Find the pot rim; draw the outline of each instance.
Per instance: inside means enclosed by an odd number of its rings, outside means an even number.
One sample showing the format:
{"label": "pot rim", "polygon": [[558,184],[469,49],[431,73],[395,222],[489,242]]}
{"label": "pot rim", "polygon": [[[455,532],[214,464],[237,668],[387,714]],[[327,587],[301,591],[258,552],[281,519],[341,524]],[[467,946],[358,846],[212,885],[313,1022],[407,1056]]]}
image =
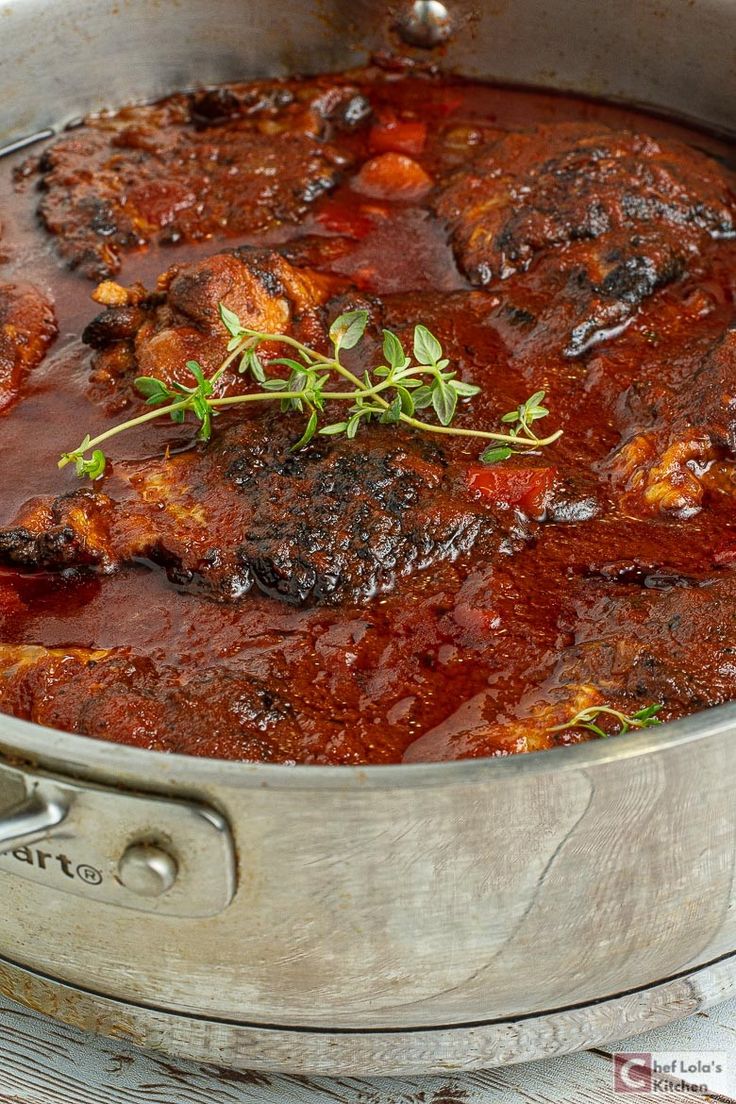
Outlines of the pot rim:
{"label": "pot rim", "polygon": [[436,762],[363,765],[327,765],[264,763],[191,756],[118,744],[96,738],[63,732],[7,715],[0,715],[0,751],[22,768],[17,756],[25,756],[41,764],[60,764],[60,769],[69,773],[119,774],[146,780],[146,786],[164,782],[188,783],[198,787],[222,786],[239,789],[308,790],[393,790],[476,784],[482,781],[504,781],[513,776],[588,770],[717,738],[736,727],[736,702],[729,702],[654,728],[563,747],[505,757],[484,757]]}

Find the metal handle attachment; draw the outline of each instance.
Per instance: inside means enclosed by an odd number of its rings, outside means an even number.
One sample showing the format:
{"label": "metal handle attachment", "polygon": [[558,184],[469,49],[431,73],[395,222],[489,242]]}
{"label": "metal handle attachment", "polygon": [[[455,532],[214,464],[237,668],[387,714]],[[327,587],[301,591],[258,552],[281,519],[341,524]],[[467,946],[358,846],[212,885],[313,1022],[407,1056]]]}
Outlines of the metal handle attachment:
{"label": "metal handle attachment", "polygon": [[174,800],[164,795],[104,788],[73,779],[0,763],[0,815],[0,882],[10,875],[41,884],[51,892],[61,892],[124,908],[182,917],[213,917],[227,907],[235,893],[237,875],[234,844],[227,820],[219,812],[199,802]]}
{"label": "metal handle attachment", "polygon": [[10,843],[16,848],[33,843],[44,837],[50,830],[60,825],[68,815],[69,809],[68,804],[53,796],[41,796],[36,790],[31,796],[5,814],[0,814],[0,850],[4,850]]}

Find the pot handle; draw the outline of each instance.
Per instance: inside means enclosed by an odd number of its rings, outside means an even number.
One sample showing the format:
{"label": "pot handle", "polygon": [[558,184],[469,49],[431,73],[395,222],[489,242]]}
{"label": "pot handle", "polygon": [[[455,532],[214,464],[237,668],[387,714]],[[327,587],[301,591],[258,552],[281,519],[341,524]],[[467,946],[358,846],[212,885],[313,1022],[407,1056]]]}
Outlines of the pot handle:
{"label": "pot handle", "polygon": [[210,917],[224,911],[236,892],[238,872],[235,844],[228,820],[221,812],[194,799],[184,800],[163,794],[101,786],[82,779],[46,773],[34,768],[6,763],[0,755],[0,899],[4,899],[3,879],[12,876],[35,882],[54,892],[62,892],[127,909],[190,918]]}
{"label": "pot handle", "polygon": [[43,796],[35,791],[25,801],[4,813],[0,813],[0,851],[12,845],[17,848],[34,842],[45,835],[49,830],[58,826],[66,819],[69,811],[69,805],[56,796]]}

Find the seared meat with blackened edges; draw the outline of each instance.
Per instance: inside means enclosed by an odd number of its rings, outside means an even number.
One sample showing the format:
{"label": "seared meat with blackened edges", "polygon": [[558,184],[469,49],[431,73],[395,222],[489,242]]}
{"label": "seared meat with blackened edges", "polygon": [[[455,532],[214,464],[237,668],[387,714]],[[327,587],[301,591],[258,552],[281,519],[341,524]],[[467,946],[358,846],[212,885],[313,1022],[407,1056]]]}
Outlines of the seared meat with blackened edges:
{"label": "seared meat with blackened edges", "polygon": [[[323,733],[328,720],[299,712],[273,688],[239,671],[211,668],[183,677],[179,670],[123,650],[51,649],[0,644],[0,709],[48,726],[119,742],[133,742],[151,749],[174,752],[186,750],[197,755],[267,761],[293,761],[308,740],[310,731]],[[346,746],[346,759],[350,759],[350,747]]]}
{"label": "seared meat with blackened edges", "polygon": [[465,465],[449,464],[439,447],[421,437],[376,426],[366,453],[346,440],[317,439],[301,453],[290,451],[302,430],[299,417],[257,416],[221,430],[209,445],[166,459],[115,467],[129,481],[130,495],[116,501],[102,493],[79,490],[51,501],[34,501],[13,526],[0,531],[0,562],[31,568],[57,568],[100,563],[107,571],[145,556],[164,565],[173,580],[229,602],[239,599],[254,587],[276,598],[299,605],[364,602],[393,588],[397,580],[476,549],[478,554],[496,554],[502,539],[516,532],[515,515],[510,515],[504,534],[490,509],[469,495]]}
{"label": "seared meat with blackened edges", "polygon": [[172,243],[254,233],[300,220],[316,198],[334,186],[345,164],[345,157],[321,137],[326,126],[317,92],[303,104],[285,87],[280,98],[276,85],[270,98],[252,103],[246,96],[213,112],[211,99],[179,97],[160,105],[130,108],[117,115],[97,116],[52,144],[38,162],[39,216],[44,226],[55,237],[59,255],[72,268],[95,280],[118,272],[122,255],[153,242]]}
{"label": "seared meat with blackened edges", "polygon": [[566,353],[577,357],[601,336],[626,323],[639,305],[662,287],[682,277],[694,263],[703,242],[736,236],[736,199],[731,178],[715,161],[675,142],[658,141],[646,135],[591,129],[583,124],[560,124],[509,135],[483,149],[472,164],[459,170],[439,196],[436,209],[448,221],[459,264],[474,283],[486,286],[536,267],[544,270],[551,298],[577,302],[576,318],[568,335]]}

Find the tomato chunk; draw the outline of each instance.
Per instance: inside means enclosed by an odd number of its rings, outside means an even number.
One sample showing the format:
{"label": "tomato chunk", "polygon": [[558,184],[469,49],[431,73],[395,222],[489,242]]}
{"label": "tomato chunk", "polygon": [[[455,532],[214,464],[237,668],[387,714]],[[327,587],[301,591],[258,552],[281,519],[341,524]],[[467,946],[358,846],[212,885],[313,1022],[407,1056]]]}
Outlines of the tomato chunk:
{"label": "tomato chunk", "polygon": [[369,136],[369,145],[372,151],[377,153],[394,152],[409,155],[419,155],[425,147],[427,135],[427,124],[422,122],[387,120],[375,124],[371,129]]}
{"label": "tomato chunk", "polygon": [[357,191],[374,198],[410,200],[420,198],[432,187],[432,179],[416,161],[401,153],[387,152],[366,162],[354,180],[352,186]]}
{"label": "tomato chunk", "polygon": [[468,483],[471,490],[482,496],[500,504],[518,507],[530,517],[539,516],[545,509],[555,480],[556,469],[552,467],[536,468],[519,468],[500,464],[492,467],[480,466],[470,468],[468,472]]}

